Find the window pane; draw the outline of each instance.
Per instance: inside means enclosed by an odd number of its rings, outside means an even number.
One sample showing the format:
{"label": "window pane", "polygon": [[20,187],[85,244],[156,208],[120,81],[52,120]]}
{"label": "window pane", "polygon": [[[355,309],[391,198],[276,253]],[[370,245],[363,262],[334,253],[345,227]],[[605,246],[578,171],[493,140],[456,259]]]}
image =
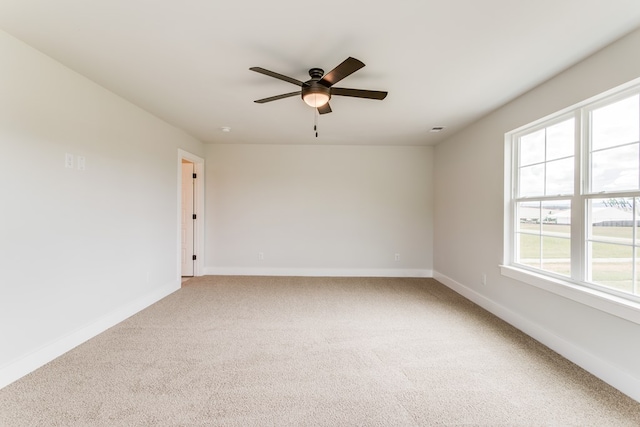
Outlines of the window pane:
{"label": "window pane", "polygon": [[556,201],[542,202],[542,233],[546,235],[552,235],[558,237],[570,238],[571,210],[571,202],[568,200],[556,200]]}
{"label": "window pane", "polygon": [[571,270],[571,248],[570,239],[557,237],[543,236],[542,239],[542,269],[564,275],[570,276]]}
{"label": "window pane", "polygon": [[592,242],[591,266],[591,281],[598,284],[620,291],[628,292],[632,292],[632,272],[633,262],[632,258],[633,252],[633,247],[604,243]]}
{"label": "window pane", "polygon": [[552,160],[564,157],[573,156],[575,140],[574,136],[575,126],[575,121],[572,117],[571,119],[554,125],[547,128],[546,160]]}
{"label": "window pane", "polygon": [[635,263],[636,275],[635,279],[634,288],[632,291],[633,294],[636,295],[640,296],[640,248],[636,248],[635,251]]}
{"label": "window pane", "polygon": [[631,97],[592,111],[591,115],[592,123],[592,149],[595,150],[638,141],[639,139],[639,96],[636,95]]}
{"label": "window pane", "polygon": [[573,194],[574,178],[574,159],[572,157],[566,159],[551,161],[546,164],[546,195],[561,195]]}
{"label": "window pane", "polygon": [[540,251],[541,239],[539,235],[520,233],[518,234],[519,240],[519,256],[517,261],[522,264],[537,268],[541,268],[540,261]]}
{"label": "window pane", "polygon": [[518,231],[523,231],[540,234],[540,202],[522,202],[517,205],[518,212],[515,214],[518,215]]}
{"label": "window pane", "polygon": [[[635,213],[634,224],[636,232],[636,239],[635,243],[636,245],[640,245],[640,197],[636,197],[638,198],[635,198]],[[640,275],[640,269],[637,274]]]}
{"label": "window pane", "polygon": [[639,153],[638,144],[629,145],[591,153],[591,192],[610,191],[629,190],[638,189],[639,185]]}
{"label": "window pane", "polygon": [[632,244],[632,239],[633,227],[629,226],[600,226],[594,223],[592,231],[594,239],[599,240],[603,240],[625,244]]}
{"label": "window pane", "polygon": [[520,160],[519,165],[524,166],[536,163],[543,162],[545,159],[545,129],[540,130],[524,136],[520,138]]}
{"label": "window pane", "polygon": [[597,240],[605,240],[613,243],[632,244],[633,232],[633,198],[603,198],[590,200],[589,205],[588,212],[590,220],[590,237]]}
{"label": "window pane", "polygon": [[544,194],[544,186],[545,182],[544,177],[544,164],[540,165],[537,165],[525,167],[519,169],[519,197],[534,196],[539,196]]}

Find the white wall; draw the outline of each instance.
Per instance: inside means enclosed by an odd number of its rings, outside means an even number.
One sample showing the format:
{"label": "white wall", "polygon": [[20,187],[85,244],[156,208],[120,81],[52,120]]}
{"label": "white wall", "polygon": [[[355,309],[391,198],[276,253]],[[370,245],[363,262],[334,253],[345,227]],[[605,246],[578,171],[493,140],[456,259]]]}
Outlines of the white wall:
{"label": "white wall", "polygon": [[[179,147],[202,157],[204,150],[201,143],[64,67],[5,33],[0,32],[0,290],[0,387],[135,311],[179,287],[177,264],[177,160]],[[86,171],[65,168],[65,153],[86,157]]]}
{"label": "white wall", "polygon": [[[365,275],[402,276],[430,276],[432,271],[432,199],[433,147],[425,147],[290,145],[207,145],[206,150],[206,175],[207,203],[205,272],[211,274]],[[400,261],[395,261],[395,253],[400,253]],[[264,252],[264,260],[259,259],[259,252]]]}
{"label": "white wall", "polygon": [[[633,397],[640,401],[640,325],[597,310],[500,275],[499,267],[503,251],[503,167],[504,133],[640,76],[640,29],[621,40],[498,110],[440,144],[435,148],[435,205],[434,276],[514,324]],[[481,285],[481,275],[487,273],[487,286]]]}

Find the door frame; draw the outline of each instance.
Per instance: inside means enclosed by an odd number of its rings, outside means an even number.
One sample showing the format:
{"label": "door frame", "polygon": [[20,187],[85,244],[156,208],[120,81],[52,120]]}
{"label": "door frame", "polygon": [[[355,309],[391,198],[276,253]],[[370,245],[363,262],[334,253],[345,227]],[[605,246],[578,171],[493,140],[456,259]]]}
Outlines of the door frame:
{"label": "door frame", "polygon": [[193,233],[195,253],[197,257],[194,263],[194,277],[203,275],[204,265],[204,235],[205,201],[204,182],[205,176],[204,159],[200,157],[181,149],[178,149],[177,164],[177,238],[176,242],[177,276],[178,283],[181,283],[182,265],[182,259],[181,254],[182,244],[181,216],[182,192],[182,159],[186,160],[194,164],[194,171],[197,175],[194,186],[194,205],[196,216]]}

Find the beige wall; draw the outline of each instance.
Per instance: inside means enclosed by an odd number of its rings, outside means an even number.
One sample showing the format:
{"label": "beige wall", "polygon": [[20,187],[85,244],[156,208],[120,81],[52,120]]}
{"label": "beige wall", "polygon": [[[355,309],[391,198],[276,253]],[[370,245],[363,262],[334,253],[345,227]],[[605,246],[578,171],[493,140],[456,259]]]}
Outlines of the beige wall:
{"label": "beige wall", "polygon": [[[108,326],[132,311],[178,287],[177,195],[178,147],[203,156],[204,149],[201,143],[102,88],[8,35],[0,31],[0,204],[0,386],[26,370]],[[74,154],[74,169],[65,168],[65,153]],[[77,170],[77,156],[85,156],[86,170]]]}
{"label": "beige wall", "polygon": [[[316,145],[208,145],[206,157],[207,183],[206,257],[205,270],[212,273],[252,274],[377,275],[422,276],[432,274],[432,193],[433,147],[330,146]],[[264,260],[259,260],[258,253],[264,252]],[[395,253],[400,253],[400,261],[395,261]]]}

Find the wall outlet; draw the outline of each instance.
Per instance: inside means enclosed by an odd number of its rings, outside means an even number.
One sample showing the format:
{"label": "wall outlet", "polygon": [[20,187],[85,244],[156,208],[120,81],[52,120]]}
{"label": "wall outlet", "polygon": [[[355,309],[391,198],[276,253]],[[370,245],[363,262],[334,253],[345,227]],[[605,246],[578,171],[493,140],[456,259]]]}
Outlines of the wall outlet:
{"label": "wall outlet", "polygon": [[395,254],[395,258],[394,258],[396,262],[400,261],[400,255],[401,254],[397,253]]}
{"label": "wall outlet", "polygon": [[481,277],[481,283],[482,285],[486,285],[487,283],[487,277],[486,273],[483,273]]}
{"label": "wall outlet", "polygon": [[65,168],[73,169],[74,167],[74,158],[73,154],[67,153],[65,155]]}
{"label": "wall outlet", "polygon": [[258,259],[260,260],[264,260],[264,252],[259,252],[258,255]]}
{"label": "wall outlet", "polygon": [[77,156],[77,169],[80,171],[84,171],[86,166],[86,161],[84,156]]}

